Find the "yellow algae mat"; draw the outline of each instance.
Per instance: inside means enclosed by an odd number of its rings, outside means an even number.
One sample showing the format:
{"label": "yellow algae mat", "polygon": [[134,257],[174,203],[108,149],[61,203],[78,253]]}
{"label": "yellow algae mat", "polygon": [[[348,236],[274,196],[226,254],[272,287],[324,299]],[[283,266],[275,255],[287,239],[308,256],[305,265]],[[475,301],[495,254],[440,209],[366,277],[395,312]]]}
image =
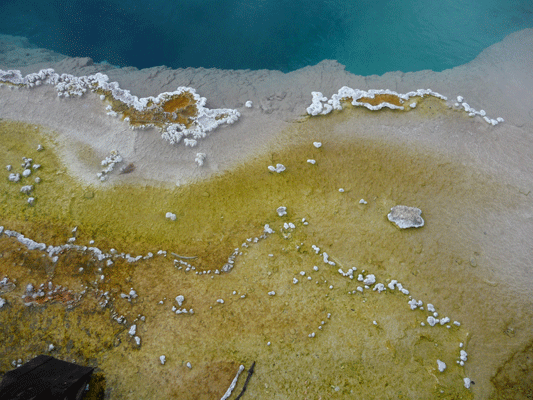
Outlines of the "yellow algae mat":
{"label": "yellow algae mat", "polygon": [[[488,286],[475,274],[476,254],[468,239],[476,217],[463,211],[466,203],[488,210],[503,206],[506,187],[437,153],[374,140],[343,137],[331,128],[367,111],[346,112],[299,122],[270,146],[270,151],[211,179],[173,188],[142,185],[100,185],[84,186],[73,179],[58,157],[58,145],[44,128],[11,121],[0,121],[0,157],[3,161],[0,183],[0,224],[5,228],[0,239],[0,297],[6,302],[0,310],[0,373],[43,353],[96,368],[86,398],[135,399],[221,399],[242,364],[245,368],[230,398],[236,398],[243,388],[249,367],[256,362],[243,399],[407,399],[422,398],[467,399],[474,397],[464,383],[472,356],[482,363],[484,354],[469,354],[469,340],[473,331],[496,346],[508,336],[491,334],[475,317],[474,305],[484,301],[496,314],[503,315],[506,308],[477,288]],[[421,208],[425,227],[402,230],[387,220],[387,214],[396,204]],[[281,174],[267,169],[279,163],[287,168]],[[8,180],[11,173],[21,173],[19,182]],[[165,217],[168,211],[176,215],[175,221]],[[22,174],[26,168],[32,172],[26,178]]]}

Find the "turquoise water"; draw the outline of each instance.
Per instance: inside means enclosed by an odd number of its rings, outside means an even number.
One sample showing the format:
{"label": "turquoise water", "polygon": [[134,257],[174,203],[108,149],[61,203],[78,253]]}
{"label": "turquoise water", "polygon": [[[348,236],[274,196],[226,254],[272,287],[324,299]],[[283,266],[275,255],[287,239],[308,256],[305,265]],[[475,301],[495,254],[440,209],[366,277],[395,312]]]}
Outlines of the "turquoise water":
{"label": "turquoise water", "polygon": [[439,71],[469,62],[485,48],[501,40],[508,34],[521,29],[533,27],[533,2],[529,0],[323,0],[319,1],[283,0],[130,0],[126,1],[110,0],[0,0],[0,33],[29,37],[31,43],[70,56],[88,56],[99,62],[105,60],[115,65],[143,68],[164,65],[174,68],[197,67],[232,69],[276,69],[287,72],[328,59],[338,60],[351,72],[362,75],[378,74],[399,70],[404,72],[428,69]]}

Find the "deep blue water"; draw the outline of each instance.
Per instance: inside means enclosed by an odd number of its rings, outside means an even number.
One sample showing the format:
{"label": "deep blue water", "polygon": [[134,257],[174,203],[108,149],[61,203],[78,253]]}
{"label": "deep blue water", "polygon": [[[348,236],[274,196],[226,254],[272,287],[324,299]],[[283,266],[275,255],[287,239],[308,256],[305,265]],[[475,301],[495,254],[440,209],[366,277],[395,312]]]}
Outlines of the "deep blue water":
{"label": "deep blue water", "polygon": [[228,69],[277,69],[286,72],[317,63],[324,59],[336,59],[355,74],[367,75],[399,70],[406,72],[427,69],[438,71],[466,63],[474,58],[485,48],[501,40],[508,34],[521,29],[533,27],[533,0],[295,0],[99,0],[0,0],[0,33],[29,37],[31,43],[71,56],[88,56],[99,62],[105,60],[115,65],[143,68],[161,65],[172,67],[214,67]]}

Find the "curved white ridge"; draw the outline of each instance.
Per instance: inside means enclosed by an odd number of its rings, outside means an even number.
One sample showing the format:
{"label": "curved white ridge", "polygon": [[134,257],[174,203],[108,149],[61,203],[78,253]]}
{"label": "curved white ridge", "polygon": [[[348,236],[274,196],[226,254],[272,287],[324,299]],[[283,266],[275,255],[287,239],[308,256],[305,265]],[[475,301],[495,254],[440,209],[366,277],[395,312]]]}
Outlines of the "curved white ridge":
{"label": "curved white ridge", "polygon": [[330,100],[320,92],[312,92],[312,103],[307,109],[308,114],[315,116],[320,114],[325,115],[329,113],[333,110],[342,110],[341,100],[352,98],[352,105],[357,106],[363,106],[373,111],[381,109],[385,107],[392,109],[398,109],[403,110],[404,106],[398,106],[387,102],[383,102],[376,106],[363,102],[357,102],[361,98],[373,98],[377,95],[387,94],[397,96],[402,101],[406,101],[411,97],[422,97],[428,95],[447,100],[446,97],[429,89],[419,89],[416,91],[412,91],[406,94],[402,94],[386,89],[377,90],[373,89],[366,91],[343,86],[339,89],[337,94],[333,94]]}

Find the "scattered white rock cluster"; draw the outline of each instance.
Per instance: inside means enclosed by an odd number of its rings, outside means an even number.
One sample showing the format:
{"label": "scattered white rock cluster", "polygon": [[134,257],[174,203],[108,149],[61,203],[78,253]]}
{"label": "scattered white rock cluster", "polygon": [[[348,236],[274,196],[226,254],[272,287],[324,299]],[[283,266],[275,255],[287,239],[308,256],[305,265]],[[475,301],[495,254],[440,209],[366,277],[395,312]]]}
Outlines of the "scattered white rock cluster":
{"label": "scattered white rock cluster", "polygon": [[454,103],[454,107],[459,108],[463,108],[466,113],[471,117],[477,116],[481,116],[485,122],[494,126],[500,123],[504,122],[504,119],[500,117],[493,119],[489,118],[486,114],[485,110],[478,111],[471,107],[468,103],[464,102],[463,96],[457,96],[457,101],[458,102]]}
{"label": "scattered white rock cluster", "polygon": [[[21,162],[22,173],[16,172],[10,172],[14,170],[12,165],[6,165],[6,170],[9,172],[8,177],[8,181],[15,183],[27,183],[25,178],[29,178],[33,171],[38,170],[42,165],[34,163],[32,158],[22,157],[22,164]],[[34,186],[31,184],[27,184],[20,187],[20,192],[28,196],[27,201],[28,205],[33,205],[35,201],[35,198],[31,196]],[[34,184],[38,184],[42,181],[38,176],[34,180]]]}
{"label": "scattered white rock cluster", "polygon": [[108,156],[103,160],[101,162],[101,166],[107,167],[95,175],[99,178],[102,182],[108,179],[108,174],[112,172],[115,166],[123,161],[122,157],[117,150],[112,150],[109,156]]}
{"label": "scattered white rock cluster", "polygon": [[286,167],[282,164],[277,163],[276,167],[272,166],[268,166],[269,171],[274,172],[280,173],[286,170]]}
{"label": "scattered white rock cluster", "polygon": [[[4,83],[31,88],[42,84],[53,85],[57,91],[59,97],[81,96],[88,91],[98,91],[102,90],[110,93],[113,98],[139,111],[146,111],[157,107],[174,96],[178,96],[184,93],[189,93],[195,102],[197,115],[191,118],[191,124],[189,128],[181,124],[168,124],[163,129],[162,138],[168,140],[171,144],[179,143],[182,138],[196,141],[206,137],[208,133],[223,124],[232,124],[238,120],[240,113],[233,109],[209,109],[205,107],[206,98],[199,96],[193,88],[187,87],[179,87],[173,92],[164,92],[155,97],[138,98],[128,90],[121,89],[117,82],[108,82],[109,78],[106,74],[98,73],[93,75],[78,77],[67,74],[56,74],[53,69],[44,69],[23,77],[19,70],[0,70],[0,84]],[[151,127],[154,125],[146,125],[141,128]],[[193,145],[190,141],[189,145]]]}
{"label": "scattered white rock cluster", "polygon": [[312,92],[312,103],[307,109],[307,113],[312,116],[321,115],[325,115],[334,110],[342,110],[341,102],[351,97],[353,106],[363,106],[373,111],[381,109],[385,107],[392,109],[397,109],[404,110],[404,106],[398,106],[387,102],[383,102],[375,106],[368,103],[357,101],[362,98],[375,98],[376,95],[393,95],[398,97],[401,103],[408,101],[410,97],[417,97],[432,96],[446,100],[446,97],[429,89],[420,89],[403,94],[398,93],[387,89],[383,90],[370,90],[366,91],[357,89],[353,89],[345,86],[338,90],[338,94],[333,94],[330,100],[320,92]]}

